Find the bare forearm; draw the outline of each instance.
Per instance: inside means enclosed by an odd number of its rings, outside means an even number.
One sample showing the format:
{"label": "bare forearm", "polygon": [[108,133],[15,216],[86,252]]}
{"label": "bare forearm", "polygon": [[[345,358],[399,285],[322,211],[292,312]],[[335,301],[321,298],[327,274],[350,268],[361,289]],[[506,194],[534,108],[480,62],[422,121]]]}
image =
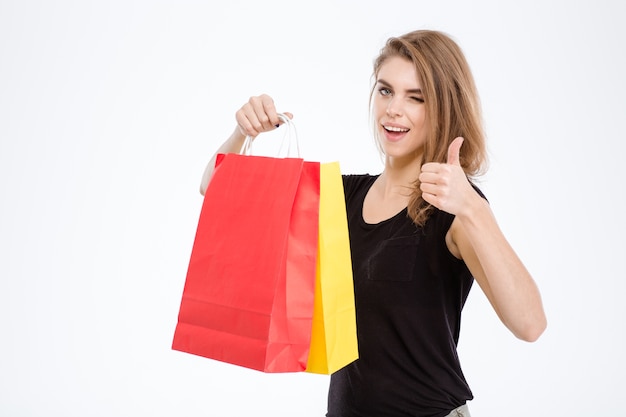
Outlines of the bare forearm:
{"label": "bare forearm", "polygon": [[207,164],[203,174],[200,186],[200,193],[204,195],[210,179],[212,175],[217,155],[221,153],[239,153],[242,147],[246,137],[237,127],[230,136],[218,149]]}
{"label": "bare forearm", "polygon": [[277,112],[272,98],[264,94],[252,97],[234,114],[237,121],[237,127],[231,135],[220,147],[213,156],[207,165],[203,174],[200,186],[200,193],[204,195],[207,187],[212,176],[217,155],[221,153],[239,153],[247,137],[255,138],[261,133],[275,129],[283,123],[281,116],[285,116],[289,119],[293,118],[293,113],[285,112],[280,114]]}
{"label": "bare forearm", "polygon": [[539,290],[534,280],[503,234],[495,219],[487,202],[481,199],[480,203],[474,205],[470,214],[458,217],[464,231],[463,235],[472,249],[470,254],[465,248],[466,255],[470,258],[474,257],[478,264],[474,269],[481,269],[476,279],[484,290],[504,324],[519,338],[528,341],[534,341],[539,337],[546,327],[546,319]]}

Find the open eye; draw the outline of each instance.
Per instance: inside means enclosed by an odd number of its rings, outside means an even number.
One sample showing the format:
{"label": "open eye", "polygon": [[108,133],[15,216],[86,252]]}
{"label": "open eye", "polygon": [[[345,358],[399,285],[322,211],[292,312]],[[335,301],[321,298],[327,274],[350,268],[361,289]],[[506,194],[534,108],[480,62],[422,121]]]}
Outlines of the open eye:
{"label": "open eye", "polygon": [[380,87],[378,90],[380,95],[382,96],[386,96],[391,95],[391,90],[388,88],[384,87]]}

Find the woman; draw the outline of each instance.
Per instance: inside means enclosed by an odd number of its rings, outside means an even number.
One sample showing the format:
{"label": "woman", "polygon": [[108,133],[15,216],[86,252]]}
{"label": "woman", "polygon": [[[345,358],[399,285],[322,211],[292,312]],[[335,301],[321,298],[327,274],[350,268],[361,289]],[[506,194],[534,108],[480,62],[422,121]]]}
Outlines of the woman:
{"label": "woman", "polygon": [[[499,228],[487,201],[470,179],[482,172],[486,155],[478,97],[469,67],[458,45],[442,32],[421,30],[388,40],[374,64],[375,83],[370,98],[376,139],[384,158],[384,169],[380,175],[343,175],[353,265],[360,359],[331,375],[327,417],[372,416],[470,416],[466,404],[473,396],[462,372],[456,350],[460,329],[461,311],[474,279],[478,282],[500,319],[516,337],[529,342],[535,341],[546,328],[546,320],[537,286]],[[272,98],[263,95],[251,98],[236,114],[237,128],[217,152],[238,152],[247,135],[254,137],[275,128],[280,123]],[[201,191],[206,189],[214,162],[210,161],[203,177]]]}

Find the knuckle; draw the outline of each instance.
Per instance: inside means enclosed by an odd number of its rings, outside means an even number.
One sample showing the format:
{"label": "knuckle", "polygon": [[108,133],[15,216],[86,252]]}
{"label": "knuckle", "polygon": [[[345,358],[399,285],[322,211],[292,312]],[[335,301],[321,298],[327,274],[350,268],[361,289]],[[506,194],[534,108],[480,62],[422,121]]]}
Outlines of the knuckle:
{"label": "knuckle", "polygon": [[255,131],[259,132],[263,130],[263,124],[258,121],[254,121],[256,122],[251,123],[252,127]]}

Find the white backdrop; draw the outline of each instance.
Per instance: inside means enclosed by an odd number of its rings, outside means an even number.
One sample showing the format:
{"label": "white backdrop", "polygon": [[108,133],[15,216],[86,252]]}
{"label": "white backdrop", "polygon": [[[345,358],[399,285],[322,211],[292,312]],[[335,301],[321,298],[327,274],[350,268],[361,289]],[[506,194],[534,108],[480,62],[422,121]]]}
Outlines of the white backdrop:
{"label": "white backdrop", "polygon": [[549,321],[548,331],[534,345],[516,340],[501,324],[476,285],[466,307],[459,350],[466,375],[477,398],[470,404],[473,416],[583,416],[624,415],[626,318],[624,273],[625,193],[622,160],[625,154],[626,75],[626,13],[621,2],[605,0],[499,2],[495,1],[316,1],[303,4],[285,1],[46,1],[0,0],[0,416],[32,416],[323,416],[329,377],[306,374],[269,375],[174,351],[170,348],[200,206],[199,179],[209,156],[234,127],[234,113],[251,95],[270,93],[281,111],[292,111],[306,159],[339,160],[344,172],[379,172],[381,166],[369,133],[367,107],[372,60],[387,37],[422,27],[447,31],[463,46],[480,89],[489,138],[491,170],[481,183],[507,236],[532,272],[542,292]]}

